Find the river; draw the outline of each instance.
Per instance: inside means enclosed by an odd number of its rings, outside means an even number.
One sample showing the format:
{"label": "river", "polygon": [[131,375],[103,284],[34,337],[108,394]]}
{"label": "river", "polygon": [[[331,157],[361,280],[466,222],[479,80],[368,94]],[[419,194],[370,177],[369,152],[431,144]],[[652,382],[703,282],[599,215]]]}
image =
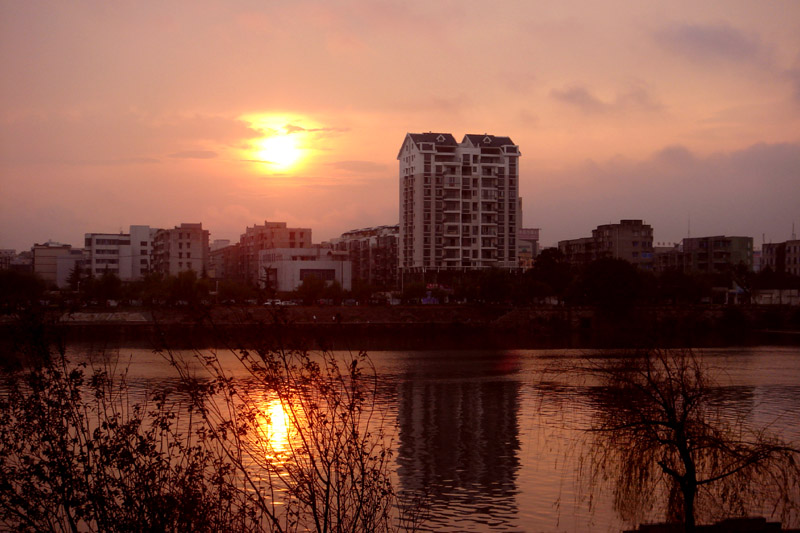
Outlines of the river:
{"label": "river", "polygon": [[[579,361],[598,352],[583,350],[380,351],[369,354],[380,381],[380,400],[388,415],[397,483],[400,489],[427,493],[429,514],[426,529],[432,531],[608,532],[636,525],[623,521],[613,508],[611,490],[589,486],[586,473],[587,429],[594,408],[586,395],[593,384],[573,373],[560,371],[564,362]],[[800,444],[800,347],[760,346],[701,350],[702,360],[713,372],[721,392],[732,412],[746,412],[749,425],[768,427],[785,438]],[[114,361],[119,368],[128,367],[128,382],[142,390],[163,388],[175,382],[175,373],[162,356],[142,348],[89,349],[77,346],[73,352],[96,363]],[[244,375],[234,357],[223,357],[232,375]],[[664,518],[656,514],[645,518],[654,522]]]}

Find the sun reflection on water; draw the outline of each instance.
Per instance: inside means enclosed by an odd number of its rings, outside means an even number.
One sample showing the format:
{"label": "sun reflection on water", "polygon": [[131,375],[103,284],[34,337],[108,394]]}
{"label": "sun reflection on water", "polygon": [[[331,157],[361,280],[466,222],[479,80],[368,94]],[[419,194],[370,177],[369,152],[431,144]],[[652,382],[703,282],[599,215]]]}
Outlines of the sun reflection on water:
{"label": "sun reflection on water", "polygon": [[276,398],[266,401],[261,409],[261,416],[259,422],[259,435],[260,445],[263,446],[268,457],[277,458],[283,454],[291,450],[291,439],[295,437],[297,433],[292,423],[292,414],[285,409],[280,399]]}

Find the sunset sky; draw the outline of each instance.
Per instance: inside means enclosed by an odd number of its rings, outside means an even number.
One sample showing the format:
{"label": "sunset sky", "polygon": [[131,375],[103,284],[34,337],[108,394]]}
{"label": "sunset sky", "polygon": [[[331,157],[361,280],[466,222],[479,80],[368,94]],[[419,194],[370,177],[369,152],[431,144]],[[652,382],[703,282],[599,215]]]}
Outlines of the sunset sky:
{"label": "sunset sky", "polygon": [[541,228],[543,245],[587,235],[599,224],[640,217],[653,226],[656,241],[677,241],[688,235],[747,235],[772,242],[790,239],[793,221],[800,235],[800,1],[563,1],[271,1],[61,2],[0,0],[0,248],[24,249],[49,239],[81,246],[85,232],[119,232],[136,223],[169,228],[184,222],[202,222],[213,238],[237,240],[246,226],[270,220],[313,229],[314,242],[336,237],[348,229],[398,223],[398,150],[407,132],[489,133],[511,137],[520,147],[523,226]]}

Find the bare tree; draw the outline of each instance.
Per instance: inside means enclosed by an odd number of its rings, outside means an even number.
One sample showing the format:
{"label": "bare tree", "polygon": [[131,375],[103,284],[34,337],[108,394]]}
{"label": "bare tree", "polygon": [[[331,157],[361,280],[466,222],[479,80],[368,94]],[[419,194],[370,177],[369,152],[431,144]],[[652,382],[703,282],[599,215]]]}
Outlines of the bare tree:
{"label": "bare tree", "polygon": [[683,522],[686,532],[694,532],[697,517],[714,518],[764,511],[776,513],[784,520],[797,519],[800,502],[800,452],[763,429],[748,428],[744,413],[725,406],[709,369],[691,350],[652,350],[630,356],[606,360],[602,362],[589,361],[583,370],[600,382],[593,395],[595,407],[590,435],[592,475],[596,483],[603,479],[613,479],[615,506],[624,519],[634,518],[644,510],[654,508],[659,498],[666,499],[667,520]]}

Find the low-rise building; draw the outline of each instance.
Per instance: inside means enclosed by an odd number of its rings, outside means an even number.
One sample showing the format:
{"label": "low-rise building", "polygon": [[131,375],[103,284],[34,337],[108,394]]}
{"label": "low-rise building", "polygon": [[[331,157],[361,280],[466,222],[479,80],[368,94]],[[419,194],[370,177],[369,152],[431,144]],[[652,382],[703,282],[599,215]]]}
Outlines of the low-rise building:
{"label": "low-rise building", "polygon": [[762,245],[761,269],[769,267],[774,272],[779,273],[783,273],[800,276],[800,240],[795,239],[779,243],[766,243]]}
{"label": "low-rise building", "polygon": [[16,251],[12,249],[0,249],[0,270],[5,270],[10,269],[11,264],[12,260],[16,257]]}
{"label": "low-rise building", "polygon": [[[56,283],[57,287],[61,289],[70,287],[70,279],[75,269],[79,269],[83,272],[88,271],[85,251],[82,249],[72,249],[66,254],[57,256],[57,264]],[[78,290],[80,287],[76,287]]]}
{"label": "low-rise building", "polygon": [[652,227],[641,220],[622,220],[617,224],[611,224],[601,225],[592,231],[592,236],[569,240],[559,241],[558,246],[569,263],[575,266],[581,266],[602,258],[623,259],[645,270],[652,270],[654,262],[653,237]]}
{"label": "low-rise building", "polygon": [[517,245],[518,261],[519,267],[525,270],[532,268],[535,259],[539,252],[539,247],[540,229],[536,228],[520,228],[517,232]]}
{"label": "low-rise building", "polygon": [[126,281],[138,280],[151,271],[151,258],[153,247],[153,239],[158,230],[145,225],[131,225],[128,233],[85,233],[84,246],[86,257],[86,267],[92,276],[97,277],[107,272],[117,275],[121,280]]}
{"label": "low-rise building", "polygon": [[741,264],[751,271],[753,267],[753,238],[738,236],[712,236],[708,237],[695,237],[683,239],[683,257],[684,271],[691,273],[721,273],[726,271]]}
{"label": "low-rise building", "polygon": [[154,271],[170,275],[175,275],[187,271],[195,271],[198,275],[209,272],[209,231],[202,228],[202,223],[183,223],[172,229],[161,229],[156,232],[153,243],[152,266]]}
{"label": "low-rise building", "polygon": [[261,276],[259,269],[259,255],[262,250],[281,248],[312,248],[312,230],[308,228],[289,228],[285,222],[266,222],[262,225],[256,225],[246,228],[245,233],[240,236],[238,266],[239,272],[235,274],[229,273],[230,277],[236,278],[252,283],[258,283]]}
{"label": "low-rise building", "polygon": [[683,271],[684,267],[683,247],[683,243],[658,243],[654,248],[654,270],[660,274],[669,270],[676,270]]}
{"label": "low-rise building", "polygon": [[32,256],[33,272],[41,277],[47,283],[54,286],[58,284],[58,260],[59,256],[66,255],[72,250],[72,246],[68,244],[64,244],[52,241],[48,241],[42,244],[35,243],[31,249]]}
{"label": "low-rise building", "polygon": [[264,275],[258,282],[263,287],[269,287],[277,291],[286,292],[296,290],[302,283],[306,279],[313,276],[329,284],[336,282],[345,290],[352,290],[352,270],[347,251],[338,251],[330,248],[316,247],[312,248],[273,248],[259,251],[259,269]]}
{"label": "low-rise building", "polygon": [[398,257],[399,225],[393,225],[353,230],[342,234],[340,238],[333,240],[332,244],[336,250],[348,252],[352,267],[352,278],[360,280],[375,287],[387,290],[397,288],[398,284]]}

